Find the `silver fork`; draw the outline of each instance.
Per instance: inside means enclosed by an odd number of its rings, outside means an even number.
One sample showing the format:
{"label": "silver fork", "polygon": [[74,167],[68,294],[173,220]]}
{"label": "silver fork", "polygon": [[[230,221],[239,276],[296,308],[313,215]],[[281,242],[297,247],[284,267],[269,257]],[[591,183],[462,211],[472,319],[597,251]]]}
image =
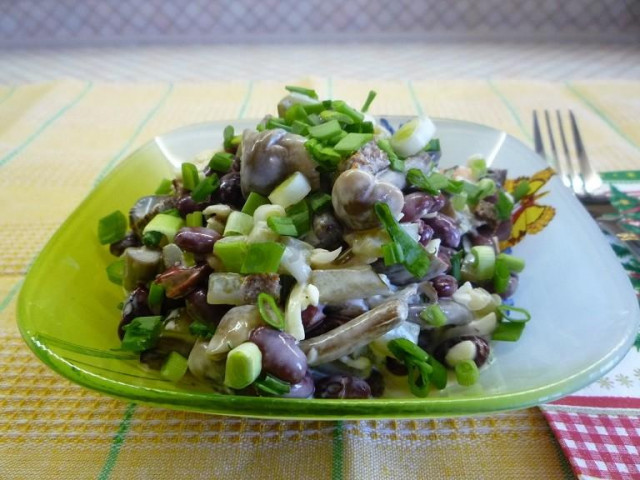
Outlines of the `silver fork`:
{"label": "silver fork", "polygon": [[578,169],[574,167],[565,134],[561,112],[556,109],[555,116],[564,155],[564,161],[559,158],[553,131],[551,116],[548,110],[544,110],[544,116],[551,155],[546,155],[538,117],[538,112],[533,110],[533,126],[535,150],[556,168],[563,183],[573,191],[576,196],[598,223],[600,227],[620,240],[630,251],[634,256],[640,260],[640,238],[624,229],[619,222],[620,218],[619,213],[611,204],[607,196],[598,192],[602,185],[602,181],[589,162],[574,114],[569,109],[569,115],[578,163]]}

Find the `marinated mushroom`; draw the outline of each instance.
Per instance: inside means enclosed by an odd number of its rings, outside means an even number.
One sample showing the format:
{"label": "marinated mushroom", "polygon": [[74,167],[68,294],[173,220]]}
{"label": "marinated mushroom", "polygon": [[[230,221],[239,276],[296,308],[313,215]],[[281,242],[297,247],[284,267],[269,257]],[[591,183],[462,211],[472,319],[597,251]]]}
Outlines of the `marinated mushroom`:
{"label": "marinated mushroom", "polygon": [[358,169],[351,169],[340,174],[335,181],[332,192],[332,202],[336,216],[346,226],[355,230],[362,230],[379,226],[379,221],[373,208],[376,202],[386,203],[396,218],[400,216],[404,203],[404,197],[401,190],[392,184],[376,180],[372,174],[366,171]]}
{"label": "marinated mushroom", "polygon": [[207,354],[211,357],[221,357],[235,347],[248,340],[251,332],[255,328],[264,324],[260,315],[258,309],[255,305],[245,305],[232,308],[223,316],[216,330],[207,347]]}
{"label": "marinated mushroom", "polygon": [[305,148],[306,138],[299,135],[292,134],[280,129],[259,131],[245,130],[243,134],[241,149],[241,167],[240,171],[242,192],[246,198],[250,192],[255,192],[265,196],[269,195],[273,189],[293,173],[297,171],[301,172],[309,182],[313,190],[318,189],[320,184],[319,174],[316,170],[316,165]]}
{"label": "marinated mushroom", "polygon": [[140,237],[144,228],[156,214],[175,207],[175,201],[174,197],[166,195],[153,195],[140,198],[133,206],[130,210],[129,215],[129,220],[132,230]]}

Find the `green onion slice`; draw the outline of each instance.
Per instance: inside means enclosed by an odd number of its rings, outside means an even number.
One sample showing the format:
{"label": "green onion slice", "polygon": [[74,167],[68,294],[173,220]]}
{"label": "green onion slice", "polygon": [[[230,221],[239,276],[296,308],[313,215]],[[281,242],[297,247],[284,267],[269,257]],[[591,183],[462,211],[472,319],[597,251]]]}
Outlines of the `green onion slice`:
{"label": "green onion slice", "polygon": [[351,153],[360,149],[364,145],[373,139],[373,134],[365,133],[348,133],[334,146],[334,150],[341,154],[347,155]]}
{"label": "green onion slice", "polygon": [[[248,248],[248,244],[244,240],[230,241],[225,241],[223,238],[222,240],[215,242],[213,251],[215,256],[219,258],[228,272],[240,272],[240,271],[245,260]],[[233,239],[235,237],[228,237]]]}
{"label": "green onion slice", "polygon": [[388,140],[384,138],[380,138],[377,142],[378,147],[387,154],[390,162],[390,168],[393,170],[403,172],[405,167],[403,159],[402,161],[392,148]]}
{"label": "green onion slice", "polygon": [[113,243],[121,240],[126,234],[127,224],[127,220],[124,214],[119,211],[115,211],[110,214],[100,219],[98,223],[98,236],[100,244],[104,245]]}
{"label": "green onion slice", "polygon": [[107,278],[113,283],[117,285],[122,285],[124,277],[124,258],[120,258],[109,264],[106,268]]}
{"label": "green onion slice", "polygon": [[445,389],[448,381],[448,372],[445,366],[438,362],[433,356],[429,356],[428,364],[432,367],[432,371],[429,377],[431,383],[438,389],[440,390]]}
{"label": "green onion slice", "polygon": [[377,92],[373,90],[370,90],[366,99],[361,109],[361,112],[366,113],[368,110],[371,104],[376,97],[377,96]]}
{"label": "green onion slice", "polygon": [[522,197],[524,197],[529,191],[530,185],[528,180],[523,180],[518,183],[513,192],[512,195],[514,203],[518,203]]}
{"label": "green onion slice", "polygon": [[462,261],[464,254],[463,250],[457,252],[450,257],[451,265],[451,274],[459,283],[461,279],[461,267]]}
{"label": "green onion slice", "polygon": [[201,180],[193,190],[191,196],[194,201],[199,202],[203,201],[219,188],[220,184],[219,176],[214,173]]}
{"label": "green onion slice", "polygon": [[255,211],[259,206],[264,205],[269,203],[267,198],[255,192],[250,192],[250,193],[242,208],[241,212],[249,215],[253,215]]}
{"label": "green onion slice", "polygon": [[233,141],[235,133],[234,131],[234,127],[232,125],[228,125],[224,128],[223,133],[223,148],[226,150],[231,150],[233,146]]}
{"label": "green onion slice", "polygon": [[285,320],[283,315],[274,298],[270,295],[262,291],[258,296],[258,309],[262,319],[268,324],[278,330],[283,330],[285,326]]}
{"label": "green onion slice", "polygon": [[424,248],[407,233],[398,223],[395,219],[388,205],[378,202],[374,206],[376,214],[394,243],[400,247],[404,256],[403,264],[410,273],[417,278],[421,278],[425,276],[429,268],[430,260],[427,253]]}
{"label": "green onion slice", "polygon": [[426,363],[410,363],[408,366],[408,376],[409,388],[412,394],[413,394],[417,397],[423,398],[429,395],[430,381],[429,376],[431,372],[431,367]]}
{"label": "green onion slice", "polygon": [[433,195],[439,194],[441,190],[443,190],[451,194],[460,194],[463,190],[463,182],[450,179],[442,173],[434,172],[427,176],[420,169],[410,169],[407,173],[407,181],[411,184]]}
{"label": "green onion slice", "polygon": [[206,324],[202,322],[196,321],[189,325],[189,330],[192,335],[206,339],[211,338],[215,332],[215,328],[211,328]]}
{"label": "green onion slice", "polygon": [[182,164],[181,168],[183,183],[183,187],[188,190],[193,190],[198,185],[199,181],[199,176],[197,168],[194,164],[187,162]]}
{"label": "green onion slice", "polygon": [[[531,315],[529,311],[523,308],[503,304],[497,307],[497,309],[500,314],[502,320],[509,322],[518,323],[526,323],[531,319]],[[519,313],[522,316],[511,316],[511,312]]]}
{"label": "green onion slice", "polygon": [[163,178],[160,183],[156,189],[155,192],[156,195],[166,195],[171,193],[172,191],[172,181],[166,178]]}
{"label": "green onion slice", "polygon": [[280,235],[297,237],[299,233],[295,224],[292,218],[286,217],[271,216],[267,218],[267,225],[275,232]]}
{"label": "green onion slice", "polygon": [[188,360],[184,357],[173,350],[167,358],[160,371],[161,376],[173,382],[177,382],[186,374],[188,367]]}
{"label": "green onion slice", "polygon": [[510,219],[514,204],[509,197],[504,191],[500,190],[499,189],[497,197],[498,197],[496,204],[496,214],[499,220],[505,221]]}
{"label": "green onion slice", "polygon": [[404,262],[404,255],[402,250],[400,246],[394,242],[390,242],[382,245],[382,253],[384,262],[386,266],[389,266]]}
{"label": "green onion slice", "polygon": [[439,327],[445,325],[447,322],[447,318],[441,308],[438,304],[427,305],[420,313],[420,318],[429,324],[435,327]]}
{"label": "green onion slice", "polygon": [[253,384],[254,386],[263,392],[272,395],[279,396],[284,395],[289,393],[291,389],[291,385],[289,383],[272,376],[267,373],[264,378],[260,378],[256,380]]}
{"label": "green onion slice", "polygon": [[165,290],[164,286],[160,284],[155,282],[151,282],[149,289],[148,298],[147,302],[150,310],[156,314],[160,312],[165,296]]}
{"label": "green onion slice", "polygon": [[398,338],[391,340],[387,343],[387,347],[397,359],[405,363],[426,362],[430,355],[417,345],[409,340],[404,338]]}
{"label": "green onion slice", "polygon": [[507,266],[511,272],[520,273],[525,269],[525,263],[524,259],[505,253],[501,253],[496,257],[500,260],[504,261]]}
{"label": "green onion slice", "polygon": [[216,152],[212,157],[209,162],[208,166],[213,170],[221,172],[226,172],[230,169],[232,164],[234,160],[234,155],[229,153],[223,152]]}
{"label": "green onion slice", "polygon": [[455,371],[456,379],[459,384],[463,386],[470,386],[476,383],[479,377],[479,373],[478,368],[476,364],[473,360],[466,360],[455,365]]}
{"label": "green onion slice", "polygon": [[253,243],[248,245],[246,257],[241,267],[240,272],[244,274],[276,273],[280,264],[281,259],[285,249],[284,245],[274,242],[263,242],[261,243]]}
{"label": "green onion slice", "polygon": [[342,132],[342,128],[337,120],[332,120],[322,124],[309,127],[309,134],[310,136],[319,140],[325,140],[337,135]]}
{"label": "green onion slice", "polygon": [[203,225],[203,213],[200,211],[194,211],[194,212],[187,214],[185,220],[185,225],[188,227],[202,227]]}
{"label": "green onion slice", "polygon": [[518,340],[521,336],[526,324],[524,323],[508,322],[504,322],[499,324],[492,334],[492,340],[499,341],[505,341],[514,342]]}
{"label": "green onion slice", "polygon": [[162,316],[145,316],[134,318],[129,324],[124,326],[124,336],[121,344],[121,348],[128,351],[141,352],[154,346],[160,333],[162,326]]}
{"label": "green onion slice", "polygon": [[320,212],[324,210],[331,205],[332,201],[331,195],[321,192],[316,192],[308,196],[309,206],[314,213]]}
{"label": "green onion slice", "polygon": [[495,273],[493,279],[493,283],[494,289],[496,293],[500,294],[504,293],[507,289],[509,284],[510,275],[510,271],[508,267],[506,262],[498,256],[496,260],[495,267]]}
{"label": "green onion slice", "polygon": [[286,85],[285,88],[288,91],[294,93],[298,93],[309,97],[317,100],[318,99],[318,95],[316,91],[315,90],[299,86]]}

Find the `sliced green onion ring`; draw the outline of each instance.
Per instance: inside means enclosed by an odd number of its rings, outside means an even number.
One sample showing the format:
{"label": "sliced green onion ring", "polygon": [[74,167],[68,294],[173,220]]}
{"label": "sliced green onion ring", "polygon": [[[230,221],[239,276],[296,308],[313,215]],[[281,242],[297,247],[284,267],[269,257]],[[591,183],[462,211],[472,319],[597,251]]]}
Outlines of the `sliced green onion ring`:
{"label": "sliced green onion ring", "polygon": [[[527,323],[531,319],[531,315],[529,311],[523,308],[503,304],[496,307],[501,316],[502,320],[509,322],[516,323]],[[514,317],[510,316],[510,312],[514,312],[518,313],[522,315],[521,317]]]}
{"label": "sliced green onion ring", "polygon": [[258,296],[258,309],[262,319],[268,324],[278,330],[283,330],[285,326],[285,320],[283,315],[274,298],[270,295],[262,291]]}

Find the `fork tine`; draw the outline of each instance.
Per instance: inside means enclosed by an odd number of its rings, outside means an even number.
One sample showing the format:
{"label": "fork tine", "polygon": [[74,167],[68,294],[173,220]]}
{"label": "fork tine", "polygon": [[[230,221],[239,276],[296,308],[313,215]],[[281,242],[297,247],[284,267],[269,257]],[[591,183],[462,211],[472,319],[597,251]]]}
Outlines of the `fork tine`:
{"label": "fork tine", "polygon": [[562,181],[568,188],[572,188],[571,180],[559,159],[556,147],[555,139],[551,125],[550,115],[548,110],[545,110],[544,112],[547,131],[553,161],[553,165],[557,170],[560,177]]}
{"label": "fork tine", "polygon": [[542,156],[546,158],[545,150],[541,135],[538,119],[537,111],[535,109],[533,112],[533,122],[534,138],[535,152]]}
{"label": "fork tine", "polygon": [[577,124],[573,111],[569,110],[569,116],[577,154],[584,188],[587,194],[593,194],[598,188],[602,186],[602,181],[599,175],[595,171],[588,159]]}
{"label": "fork tine", "polygon": [[561,114],[559,110],[556,110],[556,114],[560,136],[567,167],[567,173],[570,179],[571,187],[576,195],[584,195],[585,193],[584,186],[581,179],[576,172],[573,165],[564,130]]}

